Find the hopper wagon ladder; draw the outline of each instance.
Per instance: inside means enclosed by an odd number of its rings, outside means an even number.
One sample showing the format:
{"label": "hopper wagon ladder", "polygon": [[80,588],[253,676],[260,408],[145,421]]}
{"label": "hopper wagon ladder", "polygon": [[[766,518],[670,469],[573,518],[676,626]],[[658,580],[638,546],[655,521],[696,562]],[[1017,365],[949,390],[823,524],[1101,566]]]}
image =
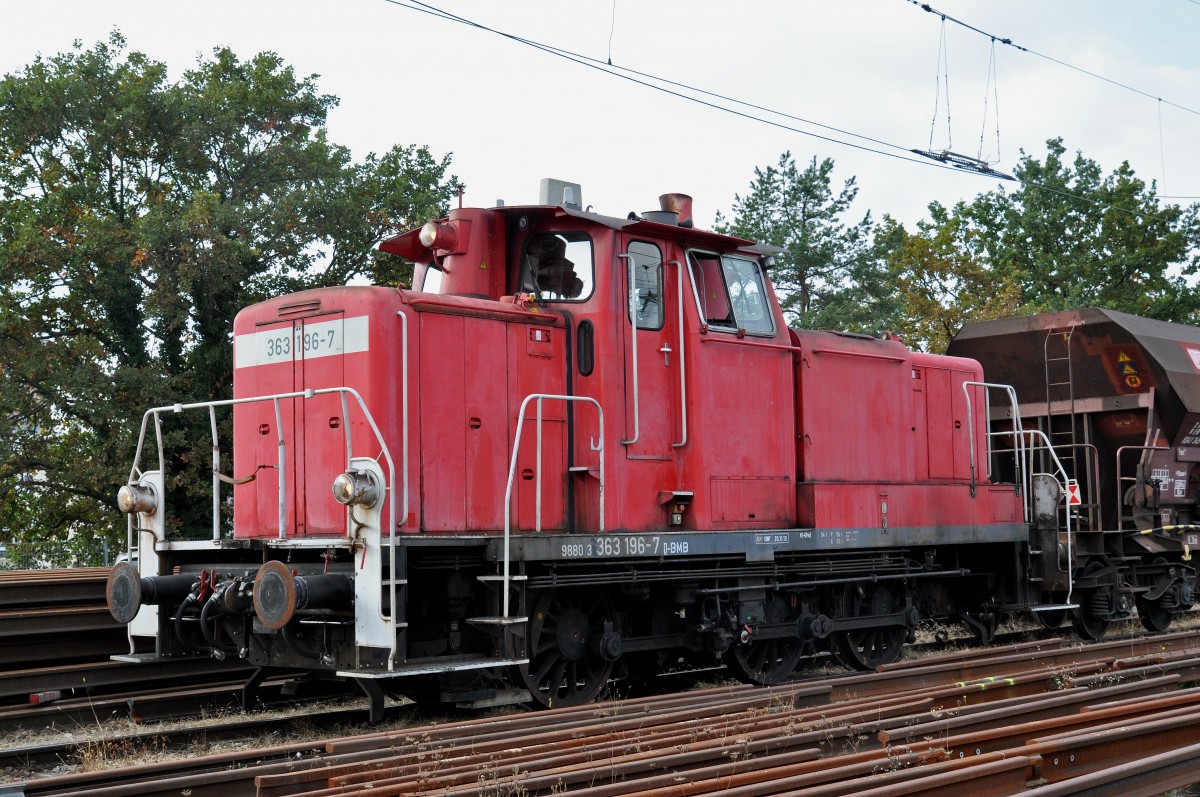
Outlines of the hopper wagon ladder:
{"label": "hopper wagon ladder", "polygon": [[1098,477],[1090,432],[1090,418],[1079,413],[1075,393],[1074,367],[1071,345],[1075,330],[1075,325],[1050,328],[1043,343],[1046,408],[1045,433],[1059,462],[1070,478],[1079,485],[1083,495],[1083,502],[1073,506],[1065,501],[1062,512],[1083,513],[1087,519],[1088,529],[1099,529],[1099,504],[1092,499],[1097,495]]}

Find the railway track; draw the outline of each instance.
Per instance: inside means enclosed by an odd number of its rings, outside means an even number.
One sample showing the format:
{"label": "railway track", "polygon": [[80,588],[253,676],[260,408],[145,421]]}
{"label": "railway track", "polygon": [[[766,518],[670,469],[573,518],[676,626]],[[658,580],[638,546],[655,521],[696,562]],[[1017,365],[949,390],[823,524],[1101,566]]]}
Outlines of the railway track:
{"label": "railway track", "polygon": [[374,797],[420,793],[462,795],[569,793],[589,797],[680,794],[778,795],[1016,795],[1038,785],[1038,794],[1155,795],[1197,780],[1193,757],[1200,752],[1200,689],[1184,687],[1200,678],[1200,632],[1186,632],[1080,646],[1040,641],[935,656],[882,668],[882,672],[805,680],[774,688],[718,687],[561,710],[466,720],[161,764],[35,780],[13,785],[23,795],[181,794],[208,795],[360,794]]}

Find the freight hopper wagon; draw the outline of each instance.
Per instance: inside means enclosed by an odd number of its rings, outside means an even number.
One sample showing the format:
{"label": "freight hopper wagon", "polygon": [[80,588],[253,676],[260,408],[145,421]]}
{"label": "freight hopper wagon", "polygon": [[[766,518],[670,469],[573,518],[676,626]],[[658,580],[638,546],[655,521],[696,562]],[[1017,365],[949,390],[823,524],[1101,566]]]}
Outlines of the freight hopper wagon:
{"label": "freight hopper wagon", "polygon": [[[1100,638],[1112,621],[1130,617],[1134,608],[1147,630],[1165,631],[1174,616],[1192,608],[1197,573],[1191,556],[1200,541],[1200,329],[1098,308],[967,324],[950,345],[950,353],[979,360],[991,379],[1012,384],[1020,398],[1019,412],[1022,428],[1043,433],[1069,479],[1067,496],[1060,496],[1055,479],[1033,477],[1035,498],[1041,497],[1029,560],[1030,576],[1061,602],[1077,604],[1070,616],[1077,632],[1086,638]],[[1000,439],[1011,440],[1012,413],[1003,407],[992,407],[992,425]],[[1054,467],[1048,450],[1034,459],[1034,468],[1045,473]],[[1064,619],[1063,612],[1051,610],[1038,616],[1055,626]]]}
{"label": "freight hopper wagon", "polygon": [[[378,709],[384,689],[421,699],[476,705],[509,701],[565,706],[594,699],[613,678],[648,678],[670,668],[726,662],[741,678],[761,684],[782,681],[804,655],[830,650],[851,667],[867,669],[895,658],[922,618],[964,620],[985,637],[999,614],[1044,604],[1043,590],[1027,571],[1032,510],[1022,479],[1002,477],[1001,460],[1028,455],[1036,435],[1015,454],[990,453],[986,407],[1015,406],[1010,391],[985,386],[978,362],[914,353],[897,341],[788,329],[772,287],[770,248],[692,227],[689,197],[665,195],[662,210],[611,218],[581,209],[579,187],[546,180],[541,205],[457,210],[380,246],[415,263],[414,288],[341,286],[284,296],[244,309],[235,320],[233,401],[154,408],[145,416],[142,450],[118,502],[130,515],[130,542],[138,561],[113,570],[109,605],[136,638],[153,637],[155,656],[219,656],[269,668],[299,668],[357,679]],[[165,518],[170,479],[156,434],[177,412],[208,412],[214,430],[232,413],[233,448],[215,441],[211,528],[176,531]]]}

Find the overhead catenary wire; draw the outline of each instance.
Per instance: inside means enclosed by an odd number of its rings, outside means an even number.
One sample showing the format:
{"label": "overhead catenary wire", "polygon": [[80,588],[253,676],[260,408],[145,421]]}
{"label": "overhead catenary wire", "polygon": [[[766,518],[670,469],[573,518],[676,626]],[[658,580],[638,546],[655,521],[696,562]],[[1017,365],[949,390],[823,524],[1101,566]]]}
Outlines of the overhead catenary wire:
{"label": "overhead catenary wire", "polygon": [[1001,159],[998,90],[998,76],[995,51],[995,40],[992,40],[990,51],[987,83],[984,88],[983,103],[983,114],[977,158],[981,161],[985,161],[983,148],[985,135],[987,131],[987,122],[989,106],[988,89],[992,90],[993,95],[992,112],[995,122],[996,150],[996,161],[986,161],[992,163],[999,163]]}
{"label": "overhead catenary wire", "polygon": [[1165,156],[1165,148],[1163,132],[1162,115],[1162,102],[1160,99],[1157,105],[1158,115],[1158,126],[1160,150],[1160,162],[1162,178],[1162,186],[1165,190],[1166,177]]}
{"label": "overhead catenary wire", "polygon": [[[1195,115],[1200,116],[1200,110],[1161,98],[1156,94],[1141,89],[1021,45],[1015,43],[1011,38],[1003,37],[988,32],[953,17],[918,0],[907,0],[905,1],[941,18],[943,23],[950,22],[964,28],[998,42],[1088,76],[1168,105],[1182,111]],[[1193,0],[1199,4],[1200,0]]]}
{"label": "overhead catenary wire", "polygon": [[617,0],[613,0],[612,5],[611,21],[608,42],[608,55],[607,62],[610,66],[612,63],[612,44],[615,27],[616,8]]}
{"label": "overhead catenary wire", "polygon": [[935,100],[930,133],[929,149],[934,150],[933,144],[938,117],[944,77],[946,114],[947,142],[946,149],[953,149],[952,136],[950,102],[948,53],[945,21],[943,20],[940,32],[938,50],[938,63],[935,72]]}
{"label": "overhead catenary wire", "polygon": [[[418,0],[383,0],[388,4],[466,26],[501,37],[629,82],[735,116],[838,145],[926,167],[938,168],[957,174],[975,174],[986,177],[995,177],[994,173],[961,169],[945,163],[907,156],[912,150],[900,145],[713,92],[630,68],[607,64],[604,60],[589,57],[575,52],[499,30]],[[824,135],[723,105],[703,98],[707,97],[805,124],[896,150],[892,152]],[[1108,204],[1024,179],[1022,184],[1078,199],[1084,203],[1144,218],[1165,218],[1160,214]],[[702,95],[698,97],[684,92]]]}
{"label": "overhead catenary wire", "polygon": [[[907,156],[908,148],[892,143],[719,94],[636,70],[616,65],[609,66],[604,61],[496,29],[417,0],[383,0],[389,4],[427,14],[494,34],[604,73],[660,92],[753,121],[839,145],[908,162],[958,172],[952,167],[933,164]],[[684,93],[688,91],[776,116],[810,125],[896,150],[889,152],[824,135],[742,111]]]}

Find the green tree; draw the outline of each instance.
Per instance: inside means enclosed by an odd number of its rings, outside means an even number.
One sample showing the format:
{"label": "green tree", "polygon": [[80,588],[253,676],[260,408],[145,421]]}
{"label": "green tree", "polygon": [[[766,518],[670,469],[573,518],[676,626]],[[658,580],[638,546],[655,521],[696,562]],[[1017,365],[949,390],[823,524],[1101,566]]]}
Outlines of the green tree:
{"label": "green tree", "polygon": [[[123,531],[124,522],[112,507],[114,492],[126,477],[142,412],[151,405],[229,397],[232,369],[231,326],[238,309],[272,294],[364,276],[395,282],[406,274],[398,260],[370,251],[380,237],[445,213],[456,181],[445,174],[450,158],[437,159],[424,147],[398,147],[355,164],[346,148],[329,142],[323,125],[337,98],[319,93],[314,76],[300,78],[272,52],[241,60],[228,49],[218,49],[173,83],[165,66],[127,48],[116,32],[104,43],[37,60],[0,81],[0,305],[0,525],[14,535],[67,536],[70,532]],[[172,430],[172,476],[179,484],[208,484],[207,423]],[[205,501],[186,500],[201,513]]]}
{"label": "green tree", "polygon": [[1024,154],[1014,172],[1019,185],[1011,191],[1000,188],[948,209],[937,203],[930,205],[931,220],[920,222],[912,233],[887,219],[875,241],[889,265],[903,305],[901,329],[917,344],[938,352],[964,321],[1094,306],[1183,323],[1200,323],[1200,294],[1190,284],[1200,270],[1200,206],[1161,205],[1152,186],[1139,179],[1127,162],[1105,177],[1100,166],[1080,153],[1068,164],[1061,139],[1049,140],[1044,161]]}
{"label": "green tree", "polygon": [[886,275],[871,247],[872,224],[869,213],[856,223],[847,223],[844,219],[859,190],[853,177],[847,179],[838,193],[832,187],[833,160],[813,158],[803,171],[799,170],[790,152],[784,152],[776,165],[756,170],[747,196],[736,195],[731,223],[718,214],[716,230],[781,248],[770,273],[788,321],[796,326],[875,332],[891,313],[884,281]]}
{"label": "green tree", "polygon": [[1146,186],[1126,161],[1106,177],[1097,163],[1078,152],[1070,166],[1064,159],[1065,148],[1060,138],[1048,141],[1044,162],[1024,154],[1014,173],[1021,185],[1009,195],[1002,190],[982,195],[965,210],[966,219],[978,230],[994,269],[1021,288],[1022,309],[1031,312],[1098,306],[1165,320],[1195,321],[1200,299],[1186,280],[1200,268],[1200,225],[1197,205],[1186,208],[1159,202],[1153,185]]}
{"label": "green tree", "polygon": [[972,247],[970,230],[960,216],[951,214],[936,203],[930,207],[932,221],[920,221],[914,234],[887,215],[876,233],[876,246],[891,273],[892,296],[901,310],[893,321],[892,331],[913,347],[932,352],[943,352],[958,329],[968,320],[986,320],[1012,315],[1019,310],[1019,289],[992,270]]}

